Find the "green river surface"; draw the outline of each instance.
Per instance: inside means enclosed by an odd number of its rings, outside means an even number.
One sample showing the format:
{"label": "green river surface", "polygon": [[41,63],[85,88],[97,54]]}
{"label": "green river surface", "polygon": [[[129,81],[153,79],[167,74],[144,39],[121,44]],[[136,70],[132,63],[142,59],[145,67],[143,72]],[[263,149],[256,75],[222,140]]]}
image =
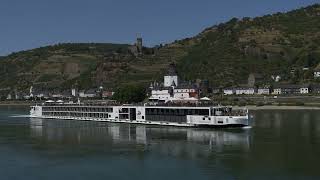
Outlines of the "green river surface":
{"label": "green river surface", "polygon": [[253,118],[252,127],[247,129],[201,129],[136,125],[101,122],[66,120],[53,120],[35,119],[27,117],[29,108],[16,106],[0,106],[0,180],[12,179],[31,180],[43,180],[47,179],[58,180],[67,179],[78,180],[87,179],[91,180],[98,179],[134,180],[138,179],[167,180],[237,179],[320,179],[320,111],[314,110],[269,110],[251,111],[250,113]]}

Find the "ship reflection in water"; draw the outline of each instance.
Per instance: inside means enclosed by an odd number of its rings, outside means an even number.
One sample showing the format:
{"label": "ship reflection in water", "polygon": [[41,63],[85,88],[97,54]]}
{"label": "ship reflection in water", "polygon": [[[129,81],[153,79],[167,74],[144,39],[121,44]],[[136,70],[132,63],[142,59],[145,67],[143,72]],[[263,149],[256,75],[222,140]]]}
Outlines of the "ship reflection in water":
{"label": "ship reflection in water", "polygon": [[118,124],[102,122],[84,121],[56,120],[32,119],[30,121],[31,135],[34,138],[38,138],[50,144],[78,145],[103,145],[104,148],[109,147],[116,151],[117,145],[122,147],[127,145],[132,151],[132,148],[147,151],[157,151],[163,153],[175,155],[184,154],[190,155],[191,157],[199,155],[209,155],[209,153],[213,151],[217,152],[229,150],[246,151],[250,150],[250,141],[249,130],[241,129],[198,129],[188,128],[166,127],[142,125],[124,124]]}

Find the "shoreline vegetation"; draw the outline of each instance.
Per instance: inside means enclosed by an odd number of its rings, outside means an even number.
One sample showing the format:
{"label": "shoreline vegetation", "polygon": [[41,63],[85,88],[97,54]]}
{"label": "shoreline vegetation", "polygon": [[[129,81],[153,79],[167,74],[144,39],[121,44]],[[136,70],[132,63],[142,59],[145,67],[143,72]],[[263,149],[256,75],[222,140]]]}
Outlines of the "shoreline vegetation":
{"label": "shoreline vegetation", "polygon": [[234,106],[235,109],[248,108],[250,110],[320,110],[320,107],[312,106],[292,106],[286,105],[282,106],[274,105],[256,106],[251,105],[247,106],[243,106],[243,107],[238,106]]}
{"label": "shoreline vegetation", "polygon": [[[311,103],[313,104],[303,104],[299,105],[295,104],[273,104],[259,105],[261,104],[253,105],[245,105],[243,106],[233,105],[234,109],[240,109],[247,108],[250,110],[320,110],[320,104],[315,104]],[[38,104],[41,104],[41,102],[27,101],[0,101],[0,106],[30,106]]]}
{"label": "shoreline vegetation", "polygon": [[29,106],[36,105],[36,103],[31,101],[0,101],[0,106]]}

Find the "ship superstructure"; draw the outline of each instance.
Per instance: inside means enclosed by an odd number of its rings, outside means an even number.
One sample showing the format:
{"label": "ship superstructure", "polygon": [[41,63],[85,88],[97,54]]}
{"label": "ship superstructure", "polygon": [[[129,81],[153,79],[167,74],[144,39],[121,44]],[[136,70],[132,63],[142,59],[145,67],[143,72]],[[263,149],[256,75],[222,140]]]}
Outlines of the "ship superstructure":
{"label": "ship superstructure", "polygon": [[199,127],[206,126],[210,127],[221,126],[248,126],[249,122],[248,109],[243,109],[233,110],[232,107],[222,106],[171,106],[149,105],[145,104],[140,106],[136,105],[117,105],[95,104],[71,103],[53,103],[51,102],[31,107],[30,117],[56,119],[85,120],[100,121],[104,121],[124,123],[147,124],[176,126],[193,127]]}

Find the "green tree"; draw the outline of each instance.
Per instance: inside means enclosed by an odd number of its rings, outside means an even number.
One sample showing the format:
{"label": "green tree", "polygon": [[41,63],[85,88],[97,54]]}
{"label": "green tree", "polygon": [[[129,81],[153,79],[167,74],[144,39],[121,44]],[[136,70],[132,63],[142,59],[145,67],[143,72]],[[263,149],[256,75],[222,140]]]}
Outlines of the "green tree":
{"label": "green tree", "polygon": [[304,77],[305,81],[307,79],[313,79],[314,77],[313,71],[311,70],[304,72]]}
{"label": "green tree", "polygon": [[124,85],[126,86],[122,86],[117,89],[113,97],[113,99],[118,101],[122,103],[134,103],[141,102],[145,99],[146,95],[146,92],[144,87],[139,85]]}
{"label": "green tree", "polygon": [[291,80],[291,82],[295,84],[299,82],[300,80],[300,78],[301,80],[303,76],[303,72],[299,69],[296,69],[294,72],[293,76]]}

